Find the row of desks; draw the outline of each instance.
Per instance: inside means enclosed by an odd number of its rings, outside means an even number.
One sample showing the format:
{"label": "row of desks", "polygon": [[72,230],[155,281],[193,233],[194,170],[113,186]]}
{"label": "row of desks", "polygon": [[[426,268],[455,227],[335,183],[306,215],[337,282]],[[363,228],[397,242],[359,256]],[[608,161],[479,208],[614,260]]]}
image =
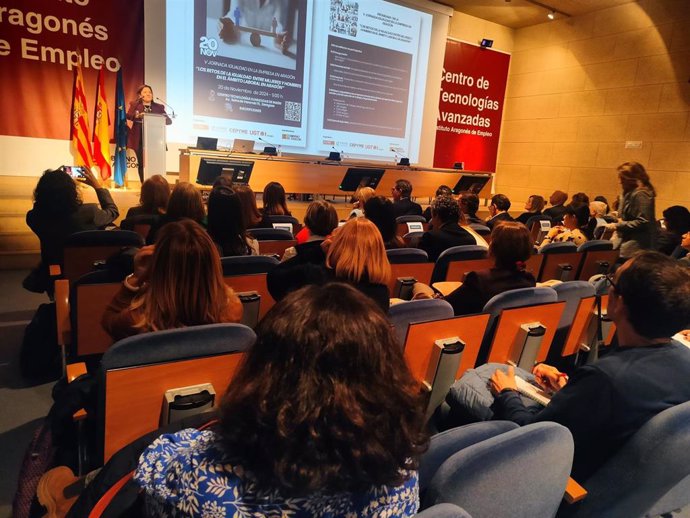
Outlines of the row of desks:
{"label": "row of desks", "polygon": [[379,162],[352,161],[332,162],[317,159],[286,157],[269,157],[264,155],[231,153],[226,151],[209,151],[188,148],[180,150],[180,181],[195,183],[202,158],[229,158],[255,162],[249,184],[254,191],[261,192],[266,184],[272,181],[280,182],[288,193],[309,194],[340,195],[344,194],[339,188],[340,183],[349,168],[366,167],[386,170],[376,190],[381,194],[388,196],[397,179],[408,179],[413,184],[413,197],[433,197],[437,188],[442,184],[453,188],[462,175],[488,176],[490,180],[479,193],[480,198],[490,198],[493,175],[489,173],[401,166]]}

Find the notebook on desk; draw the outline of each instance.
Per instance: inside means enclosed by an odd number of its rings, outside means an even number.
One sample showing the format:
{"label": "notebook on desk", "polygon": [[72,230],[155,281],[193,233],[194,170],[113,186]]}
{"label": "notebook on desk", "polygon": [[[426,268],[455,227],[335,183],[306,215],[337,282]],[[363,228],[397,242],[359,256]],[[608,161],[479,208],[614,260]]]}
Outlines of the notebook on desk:
{"label": "notebook on desk", "polygon": [[255,140],[237,139],[233,140],[233,144],[231,152],[236,153],[254,153],[254,148]]}

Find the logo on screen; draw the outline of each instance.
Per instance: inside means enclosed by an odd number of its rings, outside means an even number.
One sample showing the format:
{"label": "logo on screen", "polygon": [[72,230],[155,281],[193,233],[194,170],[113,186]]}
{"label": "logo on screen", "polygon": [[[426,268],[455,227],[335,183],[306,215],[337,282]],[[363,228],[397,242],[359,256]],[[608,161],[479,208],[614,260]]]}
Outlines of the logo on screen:
{"label": "logo on screen", "polygon": [[218,41],[214,38],[209,38],[205,36],[201,36],[199,44],[199,51],[202,56],[217,57]]}

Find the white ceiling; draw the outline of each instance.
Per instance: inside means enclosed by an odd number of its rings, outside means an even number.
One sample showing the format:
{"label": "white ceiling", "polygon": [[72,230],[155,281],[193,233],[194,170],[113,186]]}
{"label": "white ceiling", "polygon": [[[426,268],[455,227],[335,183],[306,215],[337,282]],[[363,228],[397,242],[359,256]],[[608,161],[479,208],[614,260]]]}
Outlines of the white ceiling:
{"label": "white ceiling", "polygon": [[[450,6],[458,11],[512,28],[519,28],[546,22],[548,9],[525,0],[434,0],[438,3]],[[631,2],[635,0],[539,0],[539,3],[561,12],[575,16]]]}

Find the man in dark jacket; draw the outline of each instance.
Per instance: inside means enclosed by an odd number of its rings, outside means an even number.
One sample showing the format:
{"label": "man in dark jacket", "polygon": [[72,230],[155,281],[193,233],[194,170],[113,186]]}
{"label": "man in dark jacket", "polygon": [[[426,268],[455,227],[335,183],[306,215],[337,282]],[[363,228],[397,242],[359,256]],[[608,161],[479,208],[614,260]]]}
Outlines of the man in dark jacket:
{"label": "man in dark jacket", "polygon": [[422,215],[422,209],[420,205],[412,201],[410,198],[412,191],[412,185],[408,180],[398,179],[392,189],[393,205],[396,218],[397,217],[405,215]]}
{"label": "man in dark jacket", "polygon": [[555,224],[560,224],[565,213],[565,202],[567,201],[568,197],[567,193],[557,190],[552,193],[549,199],[551,206],[543,211],[544,215],[549,216]]}
{"label": "man in dark jacket", "polygon": [[509,198],[505,195],[501,194],[497,194],[492,197],[491,202],[488,208],[491,216],[487,219],[486,224],[491,230],[498,221],[513,221],[513,219],[508,212],[511,205]]}
{"label": "man in dark jacket", "polygon": [[432,201],[431,208],[431,213],[432,217],[431,222],[433,229],[424,233],[421,238],[417,247],[427,252],[430,260],[435,261],[444,250],[456,246],[477,244],[475,238],[458,224],[460,213],[458,204],[452,196],[442,195],[437,197]]}
{"label": "man in dark jacket", "polygon": [[611,281],[607,311],[617,327],[617,345],[605,356],[596,362],[577,369],[570,379],[553,367],[541,364],[533,369],[537,380],[542,386],[557,391],[548,405],[536,413],[527,409],[516,391],[514,372],[497,370],[491,379],[492,390],[495,394],[494,418],[511,420],[521,425],[537,421],[554,421],[569,428],[574,438],[575,452],[572,472],[575,479],[583,483],[617,451],[647,421],[667,408],[690,401],[690,349],[670,338],[690,322],[690,271],[672,259],[656,252],[643,252],[626,262]]}

